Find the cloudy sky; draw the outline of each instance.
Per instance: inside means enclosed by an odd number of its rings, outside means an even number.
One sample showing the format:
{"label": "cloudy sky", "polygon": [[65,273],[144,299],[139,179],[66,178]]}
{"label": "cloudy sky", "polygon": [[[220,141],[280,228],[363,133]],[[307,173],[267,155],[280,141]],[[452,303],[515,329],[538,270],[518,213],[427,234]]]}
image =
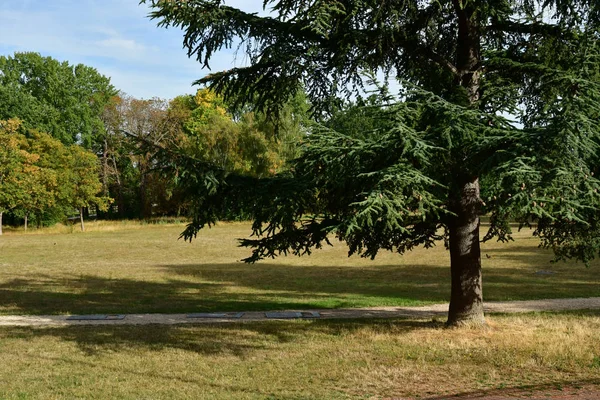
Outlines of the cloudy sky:
{"label": "cloudy sky", "polygon": [[[188,59],[185,51],[182,47],[182,31],[174,28],[156,28],[156,22],[147,18],[149,10],[147,5],[138,5],[139,0],[0,0],[0,55],[11,55],[15,52],[31,51],[75,64],[81,63],[94,67],[102,74],[110,77],[114,86],[130,95],[140,98],[159,97],[169,99],[181,94],[195,92],[191,82],[207,74],[196,61]],[[215,56],[211,62],[212,71],[229,69],[235,65],[235,58],[232,52],[224,52]],[[242,8],[247,11],[262,12],[262,0],[226,0],[226,4]]]}

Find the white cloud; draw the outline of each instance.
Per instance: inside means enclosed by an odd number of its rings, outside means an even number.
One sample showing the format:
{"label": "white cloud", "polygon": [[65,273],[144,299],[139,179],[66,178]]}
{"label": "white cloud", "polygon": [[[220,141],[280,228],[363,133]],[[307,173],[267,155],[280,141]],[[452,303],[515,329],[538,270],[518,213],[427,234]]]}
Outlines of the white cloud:
{"label": "white cloud", "polygon": [[[196,60],[188,59],[186,51],[182,48],[183,32],[177,28],[164,29],[156,27],[157,22],[147,18],[149,10],[147,6],[138,5],[139,0],[0,0],[0,55],[9,55],[16,51],[32,51],[61,60],[66,60],[73,64],[82,63],[93,67],[111,78],[116,87],[134,96],[147,98],[155,96],[169,99],[179,94],[194,92],[191,83],[207,73]],[[211,60],[212,71],[229,69],[245,62],[241,56],[235,63],[233,50],[219,52]],[[240,7],[249,12],[262,12],[262,0],[226,0],[228,5]]]}
{"label": "white cloud", "polygon": [[134,51],[143,50],[146,48],[142,45],[137,43],[133,40],[124,39],[116,38],[111,38],[109,39],[105,39],[98,42],[98,46],[99,45],[103,47],[108,47],[112,49],[117,48],[123,50],[130,51]]}

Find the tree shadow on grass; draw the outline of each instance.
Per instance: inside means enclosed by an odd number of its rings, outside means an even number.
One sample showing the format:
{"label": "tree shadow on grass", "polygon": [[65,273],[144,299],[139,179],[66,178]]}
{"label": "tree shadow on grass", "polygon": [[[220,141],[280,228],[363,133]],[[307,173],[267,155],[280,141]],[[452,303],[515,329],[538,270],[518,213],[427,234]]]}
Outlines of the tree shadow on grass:
{"label": "tree shadow on grass", "polygon": [[[246,287],[261,291],[280,291],[302,295],[307,293],[326,294],[332,298],[346,298],[355,301],[350,306],[371,301],[378,302],[382,305],[412,305],[420,303],[445,302],[449,300],[450,278],[449,268],[443,266],[421,265],[358,267],[324,267],[316,266],[304,267],[269,264],[255,266],[235,265],[186,264],[164,266],[169,272],[184,276],[192,276],[216,282],[223,277],[223,268],[228,270],[228,278],[234,285]],[[518,257],[518,263],[528,265],[520,268],[506,267],[509,263],[484,269],[484,289],[485,299],[489,301],[542,299],[548,298],[589,297],[600,295],[600,278],[595,267],[587,268],[581,264],[554,264],[550,267],[540,266],[538,256],[523,251]],[[538,270],[552,268],[554,273],[547,275],[536,274]],[[494,256],[499,257],[510,257],[510,252],[493,252]],[[335,307],[347,307],[336,303]]]}
{"label": "tree shadow on grass", "polygon": [[253,356],[256,351],[267,351],[279,345],[301,345],[316,335],[321,336],[342,337],[367,327],[372,330],[402,334],[418,329],[443,328],[442,322],[404,319],[385,320],[375,319],[373,320],[309,320],[287,321],[264,321],[248,323],[241,323],[178,325],[99,325],[56,327],[13,327],[0,334],[0,339],[18,339],[30,341],[46,337],[58,338],[63,341],[76,343],[79,349],[86,355],[91,356],[108,352],[139,351],[161,351],[167,349],[177,349],[204,355],[232,355],[242,359],[249,356]]}
{"label": "tree shadow on grass", "polygon": [[[16,279],[0,284],[0,307],[4,308],[4,314],[94,314],[175,313],[287,309],[295,307],[311,308],[312,302],[290,301],[295,295],[288,296],[284,293],[275,294],[263,293],[258,294],[236,293],[228,293],[225,284],[193,282],[175,278],[165,282],[153,282],[128,279],[111,279],[92,276],[79,276],[68,279],[55,279],[49,276],[36,276],[29,279]],[[326,295],[311,295],[311,298],[318,298]]]}
{"label": "tree shadow on grass", "polygon": [[[148,353],[170,350],[184,351],[204,357],[234,357],[241,361],[251,360],[273,351],[273,358],[287,349],[302,347],[307,351],[326,352],[322,345],[312,346],[316,337],[317,343],[327,343],[333,340],[338,341],[349,335],[361,334],[361,329],[368,328],[367,341],[371,332],[400,336],[416,331],[442,328],[441,323],[402,319],[361,321],[357,320],[338,321],[332,320],[290,321],[268,321],[248,324],[240,323],[207,325],[151,326],[77,326],[54,328],[10,328],[0,332],[0,340],[19,340],[31,343],[48,338],[75,344],[81,355],[76,352],[72,355],[49,351],[38,353],[29,351],[18,355],[37,362],[71,364],[73,368],[93,369],[104,368],[125,378],[129,376],[145,377],[160,382],[176,381],[185,384],[199,384],[196,380],[158,368],[150,371],[141,371],[135,367],[135,363],[122,365],[104,364],[100,367],[95,357],[105,354],[118,354],[135,357]],[[459,393],[455,395],[428,397],[429,400],[438,400],[452,398],[462,399],[485,398],[489,396],[535,393],[554,387],[572,385],[572,381],[564,380],[537,386],[527,386]],[[224,384],[209,381],[201,383],[232,392],[248,392],[249,388],[234,383]],[[578,383],[582,385],[599,384],[599,380],[588,380]],[[283,394],[277,398],[287,398]]]}
{"label": "tree shadow on grass", "polygon": [[[259,311],[295,309],[370,307],[375,306],[405,306],[448,301],[450,288],[449,267],[431,265],[323,266],[296,266],[268,263],[254,265],[236,264],[192,264],[155,266],[167,278],[159,281],[120,279],[88,275],[63,275],[59,277],[41,274],[10,280],[0,284],[0,312],[8,314],[177,313],[231,311]],[[524,250],[511,252],[490,251],[497,266],[484,269],[484,294],[486,300],[520,300],[568,297],[590,297],[599,295],[600,279],[596,267],[588,268],[578,265],[552,264],[556,273],[551,275],[537,275],[536,256]],[[517,257],[519,263],[533,266],[517,268],[507,267],[504,258]]]}
{"label": "tree shadow on grass", "polygon": [[[254,389],[238,384],[235,379],[230,383],[220,383],[208,378],[199,382],[175,371],[170,371],[159,367],[141,371],[135,362],[119,364],[99,361],[97,357],[118,354],[122,357],[138,359],[156,351],[161,358],[163,351],[173,350],[192,353],[204,358],[225,357],[225,363],[236,364],[249,360],[273,357],[278,359],[280,352],[305,345],[305,351],[326,352],[321,343],[329,342],[334,337],[343,337],[367,327],[372,330],[402,334],[415,330],[442,326],[435,323],[406,320],[336,321],[312,321],[270,321],[250,323],[164,326],[160,325],[138,326],[78,326],[41,328],[19,327],[0,330],[0,343],[17,340],[31,344],[26,351],[12,347],[2,350],[36,364],[47,364],[49,369],[55,364],[69,364],[74,371],[80,370],[97,372],[107,370],[109,375],[116,375],[121,379],[147,379],[166,384],[174,383],[188,385],[208,385],[220,391],[247,393]],[[28,351],[36,348],[38,341],[53,343],[57,341],[75,344],[77,350],[65,352],[62,346],[60,350]],[[310,347],[316,335],[319,346]],[[276,398],[297,398],[282,394]],[[230,361],[233,356],[238,361]],[[200,358],[191,358],[201,362]]]}
{"label": "tree shadow on grass", "polygon": [[106,313],[168,313],[283,310],[288,309],[343,308],[384,305],[409,305],[445,301],[449,294],[448,280],[442,275],[447,275],[446,268],[433,266],[378,266],[366,268],[319,266],[300,267],[281,264],[267,264],[251,265],[234,263],[225,264],[160,265],[156,267],[166,279],[151,281],[132,279],[115,279],[92,275],[65,275],[57,276],[38,274],[10,280],[0,284],[0,312],[7,314],[83,314]]}

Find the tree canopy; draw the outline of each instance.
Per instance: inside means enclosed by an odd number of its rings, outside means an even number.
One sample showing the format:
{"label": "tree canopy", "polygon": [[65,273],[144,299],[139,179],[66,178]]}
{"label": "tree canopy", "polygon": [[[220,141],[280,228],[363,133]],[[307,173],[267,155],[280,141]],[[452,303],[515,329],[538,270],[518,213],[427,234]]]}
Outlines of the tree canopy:
{"label": "tree canopy", "polygon": [[[106,78],[89,66],[72,64],[35,53],[17,53],[11,56],[0,56],[0,119],[6,126],[3,132],[5,142],[3,175],[0,211],[9,223],[35,221],[39,226],[62,221],[76,209],[84,215],[93,202],[100,218],[146,218],[181,215],[188,206],[174,185],[178,175],[161,173],[155,148],[147,143],[184,152],[187,156],[213,163],[226,170],[257,176],[271,175],[284,166],[284,159],[292,157],[296,150],[295,143],[301,129],[298,121],[306,116],[306,100],[300,95],[283,107],[278,118],[258,111],[253,105],[234,107],[212,91],[203,88],[194,95],[182,95],[172,100],[158,99],[137,99],[117,91]],[[25,152],[35,158],[30,167],[24,167]],[[83,148],[93,152],[99,160],[99,168],[87,152]],[[114,206],[103,209],[107,198],[115,199]],[[28,173],[20,174],[15,166],[26,169]],[[97,174],[101,187],[98,192]],[[228,214],[234,219],[240,215]]]}
{"label": "tree canopy", "polygon": [[0,120],[0,234],[2,234],[2,214],[9,211],[18,216],[24,218],[26,225],[29,215],[38,216],[44,213],[54,213],[64,217],[71,214],[73,210],[93,205],[102,210],[112,201],[109,197],[99,195],[101,187],[98,171],[98,160],[95,154],[78,145],[65,146],[58,140],[45,133],[34,130],[23,129],[21,121],[17,119]]}
{"label": "tree canopy", "polygon": [[66,62],[60,62],[50,57],[43,57],[37,53],[15,53],[14,56],[0,56],[0,119],[19,118],[27,128],[33,128],[43,132],[47,132],[65,144],[79,143],[88,148],[92,146],[95,136],[100,135],[104,128],[101,117],[107,103],[116,92],[109,79],[98,73],[94,68],[80,64],[73,66]]}

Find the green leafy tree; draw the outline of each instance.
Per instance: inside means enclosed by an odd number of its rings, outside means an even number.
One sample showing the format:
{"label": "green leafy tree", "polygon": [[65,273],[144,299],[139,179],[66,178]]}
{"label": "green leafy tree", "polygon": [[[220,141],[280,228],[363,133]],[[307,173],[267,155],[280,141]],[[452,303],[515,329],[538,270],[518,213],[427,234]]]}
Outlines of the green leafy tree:
{"label": "green leafy tree", "polygon": [[42,222],[43,214],[51,214],[63,218],[73,213],[73,209],[79,210],[81,229],[85,230],[83,218],[84,208],[94,206],[98,209],[102,210],[106,209],[112,200],[107,196],[102,195],[102,184],[99,177],[99,171],[100,167],[98,158],[95,154],[79,145],[66,146],[48,134],[33,130],[29,130],[26,147],[27,151],[36,157],[35,165],[36,171],[27,178],[28,190],[20,205],[20,214],[34,212],[37,216],[38,222]]}
{"label": "green leafy tree", "polygon": [[[39,215],[44,211],[54,206],[56,201],[57,172],[51,169],[42,168],[37,165],[33,164],[25,168],[23,177],[20,183],[22,185],[23,191],[14,208],[13,214],[24,219],[24,230],[27,231],[29,219],[30,215]],[[35,155],[36,162],[40,155]]]}
{"label": "green leafy tree", "polygon": [[[269,172],[279,171],[286,167],[284,161],[295,159],[299,154],[299,145],[308,132],[308,127],[311,123],[310,118],[310,104],[304,92],[300,91],[273,113],[266,112],[252,104],[247,104],[238,119],[243,130],[246,129],[261,132],[261,136],[268,142],[271,154],[276,154],[275,165],[268,168]],[[256,161],[257,165],[265,165],[264,161],[268,159],[261,153],[250,148],[248,156],[250,159],[254,155],[258,157]]]}
{"label": "green leafy tree", "polygon": [[189,117],[184,123],[184,130],[189,141],[188,152],[197,158],[205,160],[226,170],[242,170],[242,157],[237,151],[237,142],[239,135],[239,129],[227,111],[223,99],[207,89],[202,89],[197,91],[191,106]]}
{"label": "green leafy tree", "polygon": [[[225,103],[223,99],[207,89],[199,89],[195,96],[187,95],[177,97],[170,102],[166,117],[169,122],[167,126],[170,131],[171,141],[158,144],[167,150],[180,152],[191,158],[207,162],[225,171],[256,177],[271,176],[285,167],[285,159],[296,156],[298,138],[306,133],[301,123],[306,119],[308,106],[304,96],[298,96],[298,101],[286,104],[276,118],[270,117],[248,105],[240,109],[235,109]],[[168,184],[163,190],[169,193],[169,209],[176,210],[178,215],[189,208],[186,199],[177,182],[181,182],[178,173],[168,172],[160,182]],[[245,218],[244,213],[224,211],[222,218],[232,219]],[[157,204],[157,210],[163,209],[160,200]],[[160,159],[156,159],[157,169],[160,164]]]}
{"label": "green leafy tree", "polygon": [[191,156],[212,164],[224,170],[255,176],[266,176],[274,174],[276,170],[283,165],[284,150],[274,134],[274,130],[279,126],[292,130],[284,122],[289,124],[288,120],[280,119],[279,124],[269,121],[260,113],[253,112],[248,109],[237,113],[237,118],[229,110],[223,99],[207,89],[199,89],[193,99],[180,97],[170,105],[172,110],[183,107],[187,108],[187,112],[181,122],[181,145],[185,152]]}
{"label": "green leafy tree", "polygon": [[55,209],[60,217],[65,214],[61,203],[66,197],[63,192],[66,188],[60,186],[58,178],[61,172],[66,168],[65,157],[66,148],[62,143],[48,134],[34,130],[27,130],[27,139],[23,146],[25,150],[35,157],[35,163],[30,168],[23,180],[24,195],[20,199],[13,213],[17,216],[24,219],[24,227],[27,231],[30,217],[35,216],[40,225],[42,221],[42,214],[50,210]]}
{"label": "green leafy tree", "polygon": [[94,205],[99,209],[104,210],[108,207],[112,199],[100,196],[102,185],[99,179],[99,164],[96,155],[77,145],[73,145],[68,148],[67,157],[67,168],[61,171],[61,178],[67,189],[67,204],[79,211],[81,231],[85,231],[84,218],[84,208]]}
{"label": "green leafy tree", "polygon": [[2,235],[2,217],[4,213],[11,210],[17,206],[19,199],[23,197],[24,193],[23,179],[27,170],[27,166],[33,162],[33,157],[29,154],[21,149],[23,142],[25,142],[25,137],[18,132],[20,125],[20,121],[13,118],[12,120],[0,121],[0,235]]}
{"label": "green leafy tree", "polygon": [[[381,248],[404,252],[420,245],[429,247],[442,238],[450,249],[451,293],[448,324],[484,324],[480,248],[480,213],[491,213],[491,226],[484,238],[510,239],[510,222],[535,223],[535,234],[560,257],[591,260],[600,248],[597,178],[600,104],[598,35],[600,14],[598,1],[550,0],[442,0],[438,1],[320,0],[264,0],[272,15],[259,16],[226,5],[220,0],[147,0],[160,26],[176,26],[185,29],[184,45],[205,67],[218,50],[238,46],[247,56],[250,65],[208,75],[198,81],[237,104],[252,102],[271,113],[301,89],[306,90],[318,118],[335,111],[341,97],[362,92],[365,74],[399,78],[403,88],[400,99],[380,102],[369,110],[378,126],[358,136],[348,126],[314,127],[299,159],[283,175],[261,180],[226,173],[207,164],[177,160],[187,172],[189,193],[197,198],[194,220],[183,235],[190,240],[202,227],[218,219],[224,204],[252,207],[256,239],[241,242],[254,248],[250,261],[285,253],[304,254],[326,242],[331,234],[348,243],[350,252],[374,257]],[[490,183],[485,200],[481,195],[480,182]],[[501,117],[505,113],[513,114],[518,124]]]}
{"label": "green leafy tree", "polygon": [[[36,165],[49,181],[36,183],[42,186],[37,188],[41,197],[36,200],[34,195],[29,199],[32,203],[26,202],[17,214],[23,217],[35,216],[38,226],[47,223],[53,223],[64,220],[73,210],[70,204],[71,188],[66,177],[70,168],[69,149],[62,142],[46,133],[35,130],[27,130],[27,151],[38,156]],[[29,211],[29,206],[35,206],[36,202],[40,207],[33,207]],[[47,193],[51,198],[46,197]]]}
{"label": "green leafy tree", "polygon": [[103,132],[104,126],[101,117],[106,105],[116,93],[108,78],[101,75],[93,68],[80,64],[73,66],[66,62],[60,62],[50,57],[43,57],[37,53],[15,53],[14,56],[0,56],[0,119],[17,118],[21,119],[25,127],[49,133],[66,144],[80,143],[89,149],[95,141],[95,138]]}

